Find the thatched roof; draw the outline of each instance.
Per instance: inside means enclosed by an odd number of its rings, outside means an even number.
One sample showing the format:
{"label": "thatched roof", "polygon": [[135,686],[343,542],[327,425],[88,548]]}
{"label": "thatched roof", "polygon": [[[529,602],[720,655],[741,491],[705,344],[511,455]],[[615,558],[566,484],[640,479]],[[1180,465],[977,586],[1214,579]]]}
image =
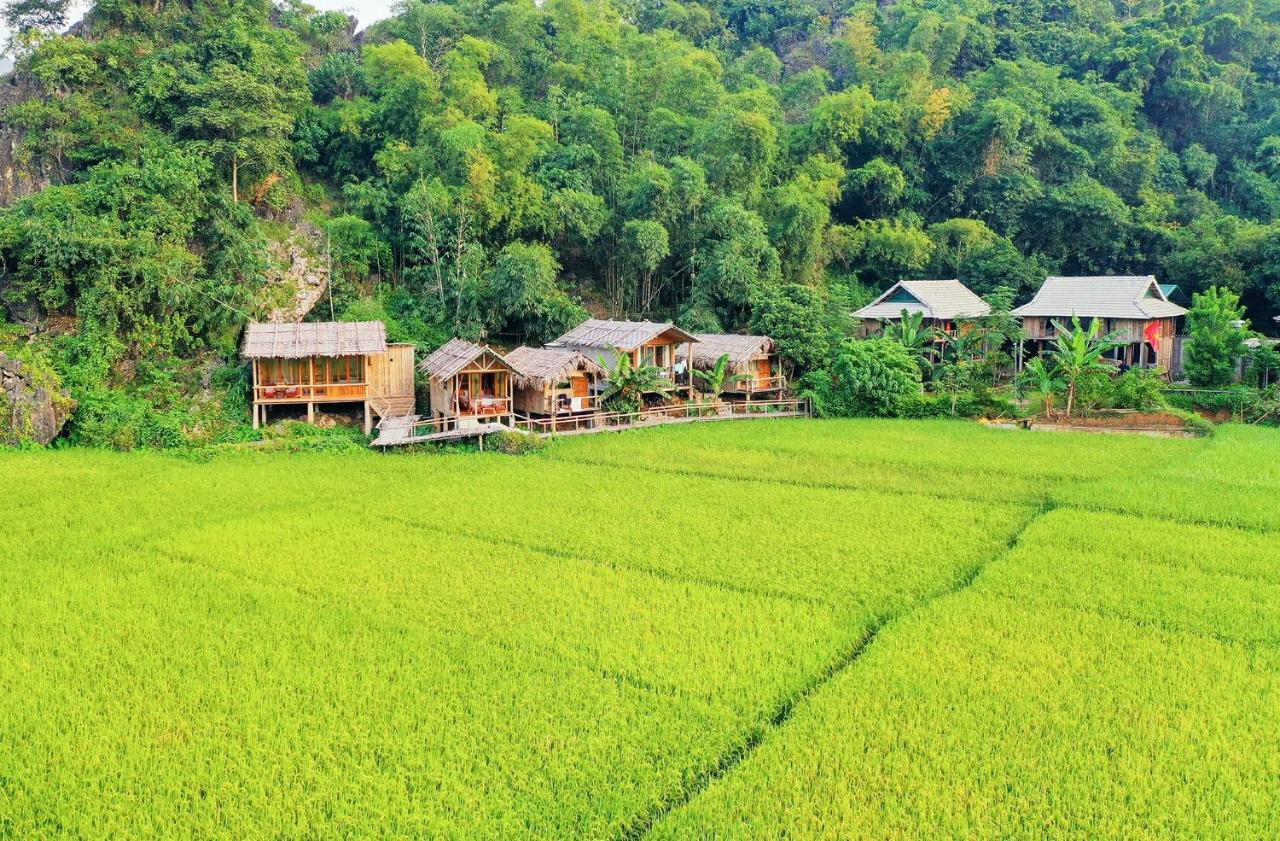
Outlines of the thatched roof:
{"label": "thatched roof", "polygon": [[296,359],[300,358],[358,356],[387,352],[385,325],[379,321],[363,322],[334,322],[278,324],[272,323],[252,323],[248,325],[242,347],[242,355],[246,358]]}
{"label": "thatched roof", "polygon": [[615,347],[621,350],[630,351],[661,337],[676,343],[696,341],[692,335],[670,323],[623,321],[589,319],[549,344],[561,347],[585,347],[605,350]]}
{"label": "thatched roof", "polygon": [[1169,301],[1154,276],[1106,276],[1102,277],[1049,277],[1030,303],[1013,310],[1013,314],[1019,316],[1064,318],[1073,316],[1145,320],[1183,316],[1188,310]]}
{"label": "thatched roof", "polygon": [[939,320],[983,316],[990,313],[990,306],[958,280],[914,280],[897,283],[870,304],[855,312],[855,317],[871,320],[895,320],[900,318],[903,311],[922,314],[927,318]]}
{"label": "thatched roof", "polygon": [[[776,342],[767,336],[728,334],[695,334],[697,343],[693,345],[693,364],[696,369],[707,370],[712,369],[721,357],[727,355],[729,359],[729,369],[731,373],[745,373],[750,371],[752,361],[759,357],[768,355],[776,351]],[[677,350],[677,358],[682,361],[686,355],[684,348]]]}
{"label": "thatched roof", "polygon": [[450,341],[423,360],[418,366],[418,370],[436,379],[446,379],[453,376],[486,354],[490,354],[502,367],[515,374],[514,370],[501,355],[487,346],[455,338]]}
{"label": "thatched roof", "polygon": [[600,376],[607,376],[607,371],[599,364],[580,352],[567,348],[534,348],[522,346],[508,353],[505,358],[516,372],[516,384],[523,387],[545,388],[548,384],[565,381],[573,372],[583,371]]}

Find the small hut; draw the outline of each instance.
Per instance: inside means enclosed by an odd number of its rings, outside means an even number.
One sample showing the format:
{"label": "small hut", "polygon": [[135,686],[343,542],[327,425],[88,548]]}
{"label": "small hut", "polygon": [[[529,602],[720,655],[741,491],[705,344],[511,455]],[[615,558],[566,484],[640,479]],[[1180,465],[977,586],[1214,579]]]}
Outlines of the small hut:
{"label": "small hut", "polygon": [[[696,344],[692,345],[693,370],[711,371],[722,357],[728,356],[728,373],[745,376],[725,385],[724,394],[749,398],[759,394],[775,394],[785,390],[787,383],[778,359],[776,342],[767,336],[726,334],[695,334]],[[681,361],[686,358],[682,352]]]}
{"label": "small hut", "polygon": [[438,421],[443,432],[469,425],[513,420],[513,378],[516,372],[503,356],[486,346],[454,338],[425,359],[417,368],[429,378],[432,417]]}
{"label": "small hut", "polygon": [[606,366],[613,366],[619,355],[624,353],[630,355],[633,365],[647,364],[663,369],[666,378],[678,386],[686,387],[690,385],[689,370],[677,365],[676,357],[679,345],[697,342],[692,335],[670,323],[623,321],[589,319],[551,343],[551,347],[568,348],[594,359],[601,358]]}
{"label": "small hut", "polygon": [[309,422],[314,419],[317,404],[361,404],[366,434],[371,431],[374,415],[382,419],[410,415],[414,409],[413,344],[387,344],[384,324],[379,321],[365,322],[277,323],[251,323],[247,328],[241,353],[252,365],[252,411],[254,428],[267,421],[270,408],[305,406]]}
{"label": "small hut", "polygon": [[549,416],[593,412],[598,409],[597,394],[608,373],[601,365],[578,351],[566,348],[542,348],[520,347],[505,355],[506,360],[515,371],[514,404],[516,411],[529,415]]}

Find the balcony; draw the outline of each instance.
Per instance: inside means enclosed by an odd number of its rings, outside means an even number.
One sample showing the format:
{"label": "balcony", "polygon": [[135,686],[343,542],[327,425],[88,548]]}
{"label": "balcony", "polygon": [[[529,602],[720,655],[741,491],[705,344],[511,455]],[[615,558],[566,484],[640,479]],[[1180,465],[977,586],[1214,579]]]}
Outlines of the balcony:
{"label": "balcony", "polygon": [[455,417],[462,418],[481,418],[508,415],[512,412],[512,398],[492,396],[483,396],[475,399],[460,398],[458,402]]}
{"label": "balcony", "polygon": [[748,393],[766,392],[779,391],[785,389],[787,385],[786,377],[782,376],[773,376],[769,377],[757,377],[746,383]]}
{"label": "balcony", "polygon": [[279,384],[258,385],[253,388],[254,403],[262,404],[284,404],[297,403],[362,401],[367,398],[368,384],[363,382],[353,383]]}

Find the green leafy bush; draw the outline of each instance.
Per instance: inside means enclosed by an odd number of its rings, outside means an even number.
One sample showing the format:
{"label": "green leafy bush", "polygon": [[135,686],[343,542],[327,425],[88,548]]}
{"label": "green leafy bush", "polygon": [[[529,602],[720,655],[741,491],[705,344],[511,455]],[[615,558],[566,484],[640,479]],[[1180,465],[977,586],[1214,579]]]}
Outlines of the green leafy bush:
{"label": "green leafy bush", "polygon": [[547,447],[547,440],[542,436],[512,431],[507,431],[486,436],[485,441],[486,448],[508,455],[525,455],[541,451]]}
{"label": "green leafy bush", "polygon": [[885,337],[865,340],[848,340],[840,347],[827,369],[812,372],[801,379],[801,391],[812,397],[817,412],[824,417],[891,416],[899,414],[907,404],[921,394],[921,372],[910,351],[897,341]]}
{"label": "green leafy bush", "polygon": [[1154,369],[1131,368],[1111,382],[1109,402],[1112,407],[1142,411],[1151,411],[1166,406],[1167,402],[1164,396],[1165,386],[1162,373]]}
{"label": "green leafy bush", "polygon": [[953,401],[953,396],[927,393],[918,395],[905,402],[898,413],[898,417],[916,419],[957,417],[964,418],[1014,418],[1019,414],[1017,405],[1010,400],[990,390],[977,390],[958,394]]}

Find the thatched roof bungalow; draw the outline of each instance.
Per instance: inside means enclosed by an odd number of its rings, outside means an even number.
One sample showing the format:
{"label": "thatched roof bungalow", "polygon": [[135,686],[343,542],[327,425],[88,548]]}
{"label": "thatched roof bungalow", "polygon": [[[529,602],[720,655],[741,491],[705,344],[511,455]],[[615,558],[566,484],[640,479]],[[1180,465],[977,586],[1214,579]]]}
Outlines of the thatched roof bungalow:
{"label": "thatched roof bungalow", "polygon": [[453,339],[430,355],[417,368],[428,378],[432,416],[440,421],[443,429],[454,429],[460,424],[511,421],[513,411],[513,382],[516,372],[503,356],[487,346],[460,339]]}
{"label": "thatched roof bungalow", "polygon": [[381,321],[364,322],[252,323],[247,327],[242,346],[242,356],[251,361],[253,382],[252,405],[254,429],[267,420],[270,407],[306,406],[308,419],[313,420],[317,404],[359,403],[363,408],[365,432],[370,432],[375,414],[381,418],[405,416],[414,412],[413,344],[387,344],[385,326]]}
{"label": "thatched roof bungalow", "polygon": [[[783,391],[786,386],[777,353],[777,343],[768,336],[729,334],[693,334],[698,343],[692,345],[693,370],[711,371],[722,357],[728,357],[727,369],[730,374],[746,377],[725,385],[725,394],[750,396],[750,395]],[[687,351],[681,351],[680,361],[687,359]]]}
{"label": "thatched roof bungalow", "polygon": [[646,364],[654,365],[664,370],[668,379],[675,383],[686,386],[690,383],[688,370],[678,370],[676,359],[678,346],[695,344],[697,340],[694,336],[670,323],[589,319],[551,343],[550,346],[575,350],[593,359],[601,360],[605,367],[613,367],[620,353],[629,354],[634,365]]}
{"label": "thatched roof bungalow", "polygon": [[591,412],[597,410],[597,394],[600,384],[607,378],[608,372],[600,364],[581,352],[568,348],[547,347],[543,348],[519,347],[507,354],[505,358],[515,371],[514,405],[517,411],[530,415],[551,415],[572,413]]}

